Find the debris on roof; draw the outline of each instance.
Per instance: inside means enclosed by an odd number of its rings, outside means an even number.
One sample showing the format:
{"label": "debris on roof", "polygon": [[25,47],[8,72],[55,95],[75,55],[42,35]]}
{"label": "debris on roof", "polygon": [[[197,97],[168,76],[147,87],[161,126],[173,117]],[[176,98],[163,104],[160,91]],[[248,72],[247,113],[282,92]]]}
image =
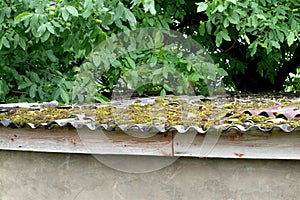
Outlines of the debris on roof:
{"label": "debris on roof", "polygon": [[139,129],[143,132],[147,132],[153,129],[160,132],[166,132],[172,130],[184,133],[191,129],[195,130],[199,133],[205,133],[212,126],[218,126],[225,132],[231,129],[237,129],[243,131],[255,129],[265,132],[269,132],[276,127],[286,132],[290,132],[300,128],[300,99],[296,97],[277,96],[273,97],[252,95],[247,97],[218,97],[206,98],[199,96],[173,96],[141,98],[126,100],[114,101],[102,104],[63,106],[59,106],[56,102],[52,103],[32,104],[23,103],[17,104],[4,104],[0,105],[0,125],[8,127],[16,127],[20,128],[26,126],[33,128],[43,127],[48,128],[71,125],[75,128],[87,127],[92,130],[100,128],[108,130],[113,130],[120,129],[126,131],[130,129]]}

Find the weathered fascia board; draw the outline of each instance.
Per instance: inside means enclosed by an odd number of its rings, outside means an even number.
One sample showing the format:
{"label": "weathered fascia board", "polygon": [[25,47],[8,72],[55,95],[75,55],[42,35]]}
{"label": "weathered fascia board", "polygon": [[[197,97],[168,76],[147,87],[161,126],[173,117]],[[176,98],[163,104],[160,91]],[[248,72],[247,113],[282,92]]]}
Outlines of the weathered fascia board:
{"label": "weathered fascia board", "polygon": [[5,150],[31,151],[42,152],[80,153],[87,154],[101,154],[124,155],[142,155],[165,156],[173,156],[172,133],[160,134],[148,133],[150,134],[141,134],[133,131],[126,134],[121,131],[108,131],[100,130],[92,131],[86,128],[76,129],[72,127],[58,127],[50,130],[42,128],[33,129],[31,128],[10,128],[0,127],[0,149]]}
{"label": "weathered fascia board", "polygon": [[191,144],[189,137],[177,136],[177,134],[173,134],[174,152],[174,156],[193,157],[223,158],[238,158],[261,159],[300,159],[300,131],[296,131],[288,133],[283,132],[283,131],[276,129],[266,133],[257,131],[252,131],[242,132],[238,130],[232,130],[228,133],[220,135],[214,131],[209,138],[209,132],[205,137],[204,135],[194,134],[195,136]]}
{"label": "weathered fascia board", "polygon": [[170,132],[166,133],[142,133],[133,131],[126,133],[119,131],[107,131],[101,130],[93,131],[84,128],[80,129],[76,129],[72,127],[58,127],[50,130],[42,128],[33,129],[29,128],[12,128],[0,127],[0,149],[5,150],[31,151],[42,152],[81,153],[88,154],[123,155],[134,155],[167,156],[199,157],[216,158],[241,158],[264,159],[300,159],[300,131],[295,131],[291,133],[285,133],[276,129],[268,133],[264,133],[255,131],[249,132],[242,132],[238,130],[233,130],[225,134],[220,134],[216,131],[211,131],[206,135],[202,135],[198,134],[194,131],[183,133]]}

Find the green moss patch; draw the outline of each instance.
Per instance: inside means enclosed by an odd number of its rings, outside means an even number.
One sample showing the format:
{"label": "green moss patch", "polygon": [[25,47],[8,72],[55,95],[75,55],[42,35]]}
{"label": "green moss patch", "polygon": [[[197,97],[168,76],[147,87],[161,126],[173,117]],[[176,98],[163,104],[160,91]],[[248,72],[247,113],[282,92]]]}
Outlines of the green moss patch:
{"label": "green moss patch", "polygon": [[299,118],[297,117],[290,119],[272,120],[275,118],[258,115],[253,115],[244,112],[251,110],[272,110],[274,107],[274,117],[284,113],[285,109],[300,110],[300,100],[274,99],[270,100],[252,99],[219,98],[215,99],[202,99],[199,97],[179,97],[171,96],[169,97],[163,97],[149,98],[149,102],[145,103],[144,99],[139,99],[128,101],[131,103],[114,102],[92,106],[91,108],[87,106],[76,109],[46,108],[38,110],[21,108],[17,109],[13,109],[9,112],[5,113],[0,113],[0,121],[8,119],[22,126],[28,123],[38,124],[45,123],[60,119],[65,119],[80,114],[86,116],[86,118],[94,119],[99,124],[106,124],[113,128],[118,125],[127,125],[142,124],[150,126],[164,125],[166,128],[171,126],[182,125],[186,127],[193,126],[201,127],[206,130],[213,125],[234,125],[236,124],[248,126],[260,124],[264,128],[270,128],[279,124],[286,124],[293,128],[299,126]]}

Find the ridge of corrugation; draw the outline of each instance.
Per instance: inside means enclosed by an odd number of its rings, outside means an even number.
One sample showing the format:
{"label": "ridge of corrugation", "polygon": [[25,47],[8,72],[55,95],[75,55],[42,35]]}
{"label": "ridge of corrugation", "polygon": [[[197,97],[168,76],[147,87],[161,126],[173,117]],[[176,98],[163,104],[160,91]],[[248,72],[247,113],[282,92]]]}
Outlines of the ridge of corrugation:
{"label": "ridge of corrugation", "polygon": [[[98,130],[105,130],[110,131],[117,130],[121,130],[126,132],[132,130],[137,130],[141,132],[152,132],[154,131],[164,133],[164,132],[175,131],[181,133],[187,133],[191,131],[195,131],[201,134],[206,134],[210,128],[205,131],[202,127],[196,126],[188,126],[188,127],[181,125],[166,127],[163,125],[149,125],[145,124],[123,125],[117,125],[113,127],[106,124],[99,124],[93,121],[89,120],[78,120],[71,118],[69,119],[55,120],[48,123],[44,123],[38,124],[27,123],[27,127],[28,126],[33,129],[41,128],[51,129],[58,126],[58,127],[71,126],[76,129],[87,128],[93,131]],[[244,132],[249,131],[271,132],[272,130],[277,128],[287,133],[295,131],[300,130],[300,126],[294,127],[289,126],[291,125],[285,124],[281,124],[275,125],[271,127],[266,128],[261,126],[260,124],[252,125],[246,127],[242,125],[236,124],[232,125],[228,124],[222,124],[216,126],[221,129],[223,134],[232,130],[236,130]],[[10,120],[4,120],[0,122],[1,126],[16,128],[21,128],[21,126],[15,123]]]}
{"label": "ridge of corrugation", "polygon": [[[140,124],[127,125],[129,124],[119,125],[113,124],[113,126],[106,124],[100,124],[95,121],[95,119],[91,119],[78,115],[77,118],[70,118],[51,121],[52,122],[37,124],[27,123],[26,125],[34,129],[41,127],[48,129],[51,129],[55,127],[71,126],[77,129],[83,128],[87,128],[91,130],[102,130],[100,129],[111,131],[118,129],[124,131],[129,131],[133,129],[136,129],[142,132],[148,132],[153,131],[162,132],[175,131],[181,133],[186,133],[190,131],[195,131],[201,134],[206,134],[210,130],[205,130],[199,126],[189,126],[179,125],[167,127],[163,124],[156,125]],[[294,105],[290,105],[287,107],[282,108],[281,105],[277,105],[270,108],[254,110],[244,110],[243,113],[254,115],[259,115],[273,118],[272,120],[282,119],[283,122],[267,128],[260,125],[262,124],[256,124],[244,122],[243,125],[226,123],[218,125],[218,128],[222,129],[222,133],[231,132],[229,131],[235,130],[244,132],[249,131],[271,132],[274,129],[279,129],[282,131],[287,133],[300,130],[300,126],[294,127],[284,123],[284,119],[291,119],[300,116],[300,110]],[[33,105],[35,109],[40,109],[42,104],[17,103],[15,104],[1,104],[0,108],[32,108]],[[177,100],[183,99],[190,103],[199,100],[218,100],[219,97],[208,98],[199,96],[182,96],[177,98]],[[10,120],[0,120],[0,126],[19,128],[24,127]],[[138,99],[134,99],[132,100],[113,101],[109,104],[112,105],[122,107],[132,103]],[[142,104],[151,104],[155,102],[155,97],[151,97],[147,98],[138,98]],[[299,100],[299,98],[295,99],[291,99],[291,101]],[[277,112],[277,117],[273,114]],[[247,101],[252,102],[249,98]],[[170,96],[171,101],[173,100]]]}

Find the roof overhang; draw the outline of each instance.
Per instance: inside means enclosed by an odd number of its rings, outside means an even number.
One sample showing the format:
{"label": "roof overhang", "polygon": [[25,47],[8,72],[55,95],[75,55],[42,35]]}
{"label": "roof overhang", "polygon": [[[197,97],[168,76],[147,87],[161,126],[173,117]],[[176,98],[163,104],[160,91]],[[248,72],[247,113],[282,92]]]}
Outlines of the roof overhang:
{"label": "roof overhang", "polygon": [[99,131],[93,131],[87,128],[79,130],[72,127],[61,127],[49,130],[42,128],[33,129],[31,128],[14,129],[12,128],[0,127],[0,149],[5,150],[31,151],[38,152],[78,153],[83,154],[122,155],[172,156],[194,157],[205,158],[238,158],[261,159],[300,159],[300,131],[295,131],[291,133],[286,133],[279,130],[273,130],[267,133],[259,133],[256,131],[242,132],[239,130],[232,130],[225,134],[218,133],[217,129],[213,129],[205,134],[200,134],[195,131],[191,131],[183,134],[173,131],[162,133],[150,133],[137,137],[138,132],[108,131],[103,130]]}

